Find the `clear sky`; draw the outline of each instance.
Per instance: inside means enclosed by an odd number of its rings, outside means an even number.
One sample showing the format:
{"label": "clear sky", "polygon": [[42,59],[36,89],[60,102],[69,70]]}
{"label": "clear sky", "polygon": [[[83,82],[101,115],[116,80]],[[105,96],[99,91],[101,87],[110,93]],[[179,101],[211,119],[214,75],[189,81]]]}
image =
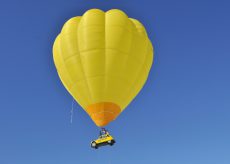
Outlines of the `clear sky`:
{"label": "clear sky", "polygon": [[[230,164],[230,46],[230,1],[224,0],[112,0],[0,0],[0,151],[0,164],[89,164],[93,163],[104,164]],[[57,75],[52,58],[52,44],[65,21],[74,16],[81,15],[90,8],[98,8],[104,10],[115,8],[123,10],[131,17],[138,19],[144,24],[155,47],[155,61],[148,80],[142,91],[116,121],[110,124],[108,128],[118,142],[112,147],[104,147],[95,151],[89,145],[91,140],[97,138],[98,129],[83,110],[76,103],[74,112],[73,123],[70,123],[70,114],[72,98],[63,87]]]}

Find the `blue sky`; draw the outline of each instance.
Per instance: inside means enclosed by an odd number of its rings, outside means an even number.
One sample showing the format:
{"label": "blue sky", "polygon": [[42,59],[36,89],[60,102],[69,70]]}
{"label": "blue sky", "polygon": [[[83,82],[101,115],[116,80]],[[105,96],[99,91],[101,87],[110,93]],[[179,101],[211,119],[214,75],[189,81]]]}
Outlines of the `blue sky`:
{"label": "blue sky", "polygon": [[[50,0],[36,1],[26,0],[0,0],[0,18],[1,22],[0,29],[0,113],[0,164],[86,164],[90,163],[105,164],[120,164],[124,163],[137,164],[205,164],[230,164],[230,159],[230,27],[230,2],[224,0],[220,1],[216,0],[211,1],[199,0],[189,1],[183,0],[131,0]],[[81,15],[90,8],[97,8],[105,10],[116,8],[123,10],[131,17],[138,19],[144,24],[155,47],[155,61],[147,82],[142,91],[116,121],[110,124],[108,128],[118,141],[114,147],[105,147],[95,151],[89,147],[90,141],[98,136],[98,129],[83,110],[75,103],[73,123],[70,123],[70,114],[72,98],[63,87],[57,75],[52,58],[52,44],[65,21],[74,16]]]}

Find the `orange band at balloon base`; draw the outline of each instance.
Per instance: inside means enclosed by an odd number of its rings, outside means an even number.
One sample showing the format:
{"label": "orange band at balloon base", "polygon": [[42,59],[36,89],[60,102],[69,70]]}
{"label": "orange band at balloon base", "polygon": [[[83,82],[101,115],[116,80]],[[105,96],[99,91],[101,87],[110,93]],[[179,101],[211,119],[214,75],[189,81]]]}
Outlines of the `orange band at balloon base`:
{"label": "orange band at balloon base", "polygon": [[86,109],[86,111],[90,116],[94,122],[98,127],[102,127],[107,125],[108,124],[112,121],[116,119],[117,116],[121,113],[121,109],[120,108],[117,104],[109,102],[102,102],[98,103],[89,105]]}

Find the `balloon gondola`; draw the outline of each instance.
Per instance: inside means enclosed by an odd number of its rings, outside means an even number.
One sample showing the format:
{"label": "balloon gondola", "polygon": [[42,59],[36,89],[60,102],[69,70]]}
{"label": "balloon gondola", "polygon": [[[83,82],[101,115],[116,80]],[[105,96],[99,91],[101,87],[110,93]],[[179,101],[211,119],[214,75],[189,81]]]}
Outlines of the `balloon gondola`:
{"label": "balloon gondola", "polygon": [[91,143],[91,147],[97,149],[102,146],[108,145],[112,146],[114,145],[116,141],[115,140],[109,132],[104,128],[102,128],[99,134],[99,135],[98,139],[92,141]]}

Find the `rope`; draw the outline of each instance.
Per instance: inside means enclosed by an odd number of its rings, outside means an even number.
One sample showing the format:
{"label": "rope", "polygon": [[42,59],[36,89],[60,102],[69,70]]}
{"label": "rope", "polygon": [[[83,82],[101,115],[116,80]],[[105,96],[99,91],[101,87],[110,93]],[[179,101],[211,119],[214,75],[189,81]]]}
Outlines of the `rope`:
{"label": "rope", "polygon": [[71,110],[70,114],[71,112],[71,116],[70,121],[72,125],[73,120],[74,108],[74,97],[72,100]]}

